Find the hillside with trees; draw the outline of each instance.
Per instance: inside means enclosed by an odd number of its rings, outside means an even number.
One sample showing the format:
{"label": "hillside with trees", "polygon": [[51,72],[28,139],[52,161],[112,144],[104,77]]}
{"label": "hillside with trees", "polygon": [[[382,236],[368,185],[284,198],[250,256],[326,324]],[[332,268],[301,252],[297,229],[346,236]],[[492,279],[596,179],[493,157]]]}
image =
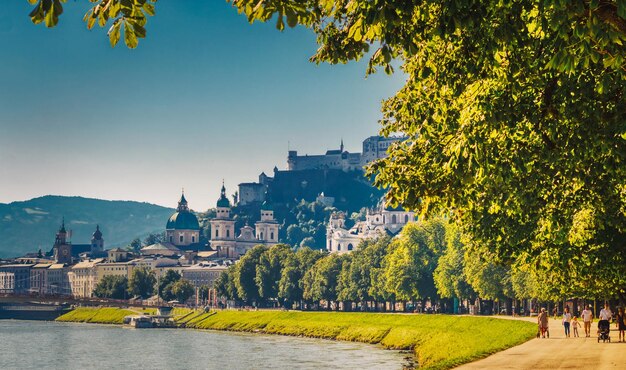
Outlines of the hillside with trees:
{"label": "hillside with trees", "polygon": [[76,197],[54,196],[45,196],[26,201],[14,202],[7,204],[0,204],[0,233],[4,236],[0,241],[0,257],[15,257],[30,252],[37,252],[39,248],[45,253],[51,249],[57,232],[64,217],[66,229],[72,231],[72,242],[79,244],[89,243],[97,225],[99,225],[105,241],[105,249],[128,245],[135,237],[143,237],[151,233],[162,231],[168,218],[174,210],[153,204],[130,201],[113,201]]}

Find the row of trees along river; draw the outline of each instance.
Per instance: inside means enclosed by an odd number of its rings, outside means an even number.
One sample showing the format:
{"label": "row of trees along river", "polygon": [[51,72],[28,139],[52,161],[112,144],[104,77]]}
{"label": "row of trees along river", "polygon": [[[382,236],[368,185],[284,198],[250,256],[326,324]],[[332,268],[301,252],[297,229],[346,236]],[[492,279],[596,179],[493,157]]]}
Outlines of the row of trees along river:
{"label": "row of trees along river", "polygon": [[497,305],[508,312],[529,309],[528,302],[555,301],[573,297],[595,298],[582,290],[572,291],[570,286],[564,287],[550,284],[550,273],[519,263],[514,265],[496,264],[484,253],[466,251],[459,228],[442,218],[408,224],[397,237],[382,236],[376,240],[364,240],[353,253],[338,255],[305,248],[294,249],[284,244],[270,247],[256,246],[219,278],[216,286],[218,294],[239,304],[266,307],[284,306],[289,308],[318,309],[367,310],[424,309],[427,301],[444,311],[452,312],[454,300],[473,304],[477,299],[493,301],[494,306],[483,304],[483,312],[489,312]]}

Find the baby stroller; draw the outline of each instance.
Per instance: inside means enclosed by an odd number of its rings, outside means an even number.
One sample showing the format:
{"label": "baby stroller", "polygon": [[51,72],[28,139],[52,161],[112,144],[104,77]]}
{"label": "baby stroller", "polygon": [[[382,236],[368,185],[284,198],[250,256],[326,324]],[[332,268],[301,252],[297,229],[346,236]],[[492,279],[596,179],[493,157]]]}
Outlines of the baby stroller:
{"label": "baby stroller", "polygon": [[597,337],[598,344],[601,339],[604,343],[608,340],[609,344],[611,340],[610,335],[610,322],[607,320],[600,320],[598,323],[598,339]]}

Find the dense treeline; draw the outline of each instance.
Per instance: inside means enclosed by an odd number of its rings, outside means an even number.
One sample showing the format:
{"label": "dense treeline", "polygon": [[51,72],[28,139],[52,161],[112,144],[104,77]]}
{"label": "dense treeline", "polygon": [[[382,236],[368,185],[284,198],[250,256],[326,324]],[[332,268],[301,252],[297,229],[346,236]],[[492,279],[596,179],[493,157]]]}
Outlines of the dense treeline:
{"label": "dense treeline", "polygon": [[427,303],[451,311],[453,302],[469,301],[473,304],[477,298],[506,303],[506,308],[511,309],[513,299],[528,299],[555,300],[562,297],[551,295],[550,289],[543,289],[538,277],[523,266],[508,267],[492,263],[488,256],[466,253],[458,228],[443,218],[408,224],[396,238],[385,235],[375,240],[364,240],[356,251],[348,254],[332,254],[303,247],[294,251],[290,246],[282,244],[270,247],[256,246],[219,278],[216,287],[219,294],[227,299],[254,306],[275,306],[328,309],[365,310],[424,309]]}
{"label": "dense treeline", "polygon": [[[176,300],[180,302],[185,302],[194,295],[195,291],[194,286],[177,272],[173,270],[168,270],[160,280],[157,280],[155,272],[146,267],[142,267],[134,269],[129,278],[122,276],[107,275],[100,280],[94,289],[94,296],[101,298],[120,299],[126,299],[130,297],[134,297],[144,299],[149,298],[156,293],[165,302]],[[204,286],[199,291],[202,299],[206,298],[208,287]]]}

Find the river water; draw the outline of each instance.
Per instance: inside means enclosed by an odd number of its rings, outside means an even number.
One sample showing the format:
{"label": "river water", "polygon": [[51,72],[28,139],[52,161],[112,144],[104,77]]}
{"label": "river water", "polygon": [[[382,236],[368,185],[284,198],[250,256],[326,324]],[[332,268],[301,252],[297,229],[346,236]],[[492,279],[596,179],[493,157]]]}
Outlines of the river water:
{"label": "river water", "polygon": [[280,336],[226,332],[172,329],[126,329],[118,326],[31,321],[0,320],[0,369],[152,369],[319,369],[323,368],[344,369],[402,369],[404,356],[400,353],[365,344]]}

